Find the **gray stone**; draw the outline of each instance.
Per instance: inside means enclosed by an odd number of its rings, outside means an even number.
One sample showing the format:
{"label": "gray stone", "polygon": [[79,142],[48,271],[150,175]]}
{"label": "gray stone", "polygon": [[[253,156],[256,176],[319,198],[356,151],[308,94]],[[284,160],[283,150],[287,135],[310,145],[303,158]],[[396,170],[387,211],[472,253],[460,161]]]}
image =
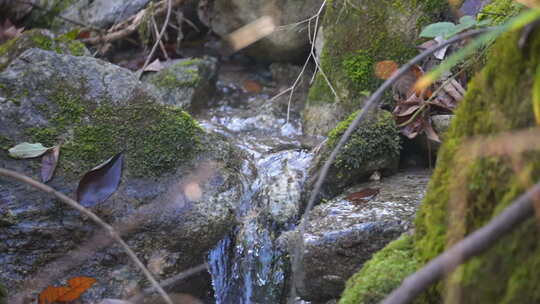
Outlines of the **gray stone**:
{"label": "gray stone", "polygon": [[455,115],[432,115],[431,118],[432,123],[435,130],[439,135],[441,135],[447,131],[450,125],[451,121],[454,116]]}
{"label": "gray stone", "polygon": [[208,105],[216,90],[215,88],[218,70],[217,59],[212,57],[204,57],[202,58],[195,58],[174,60],[166,65],[166,67],[157,73],[151,72],[147,72],[143,78],[143,80],[156,86],[158,94],[165,103],[171,105],[188,110],[195,110],[203,108]]}
{"label": "gray stone", "polygon": [[[94,58],[65,55],[39,49],[29,49],[12,62],[0,75],[0,166],[39,179],[40,160],[17,160],[9,158],[5,149],[23,141],[40,142],[48,146],[62,143],[57,173],[49,185],[67,195],[72,196],[83,173],[121,150],[126,154],[121,186],[108,200],[89,209],[116,227],[130,246],[159,279],[166,279],[181,271],[204,262],[207,252],[237,224],[233,212],[242,194],[240,160],[245,157],[221,136],[205,133],[187,113],[164,104],[153,86],[142,82],[130,71]],[[35,295],[48,285],[65,284],[65,279],[84,274],[96,278],[98,282],[81,297],[84,303],[95,303],[104,298],[120,298],[147,284],[140,271],[119,247],[110,243],[111,239],[89,219],[50,196],[18,182],[0,176],[0,260],[4,266],[0,270],[0,280],[9,290],[9,303],[17,303],[14,298],[17,294]],[[188,287],[206,293],[205,286]],[[180,292],[186,288],[179,283],[173,289]]]}
{"label": "gray stone", "polygon": [[[245,0],[216,0],[210,14],[210,27],[214,32],[223,37],[243,26],[265,15],[273,17],[277,26],[281,26],[275,32],[249,47],[247,50],[250,55],[263,60],[276,61],[289,61],[296,60],[306,53],[309,42],[308,33],[308,22],[297,23],[307,19],[315,15],[321,6],[322,0],[313,1],[297,0],[293,1]],[[312,30],[315,22],[311,22]]]}
{"label": "gray stone", "polygon": [[[425,190],[431,171],[419,171],[403,172],[377,181],[360,184],[350,188],[344,194],[317,206],[313,209],[304,236],[304,255],[299,274],[296,278],[297,290],[300,297],[305,300],[320,302],[339,297],[345,286],[346,280],[352,275],[376,252],[381,249],[388,243],[412,227],[412,223],[416,210],[424,195]],[[363,203],[353,203],[344,198],[349,194],[366,188],[377,188],[381,191],[375,198]],[[290,231],[281,236],[281,241],[289,243],[289,249],[296,245],[294,241],[297,231]]]}

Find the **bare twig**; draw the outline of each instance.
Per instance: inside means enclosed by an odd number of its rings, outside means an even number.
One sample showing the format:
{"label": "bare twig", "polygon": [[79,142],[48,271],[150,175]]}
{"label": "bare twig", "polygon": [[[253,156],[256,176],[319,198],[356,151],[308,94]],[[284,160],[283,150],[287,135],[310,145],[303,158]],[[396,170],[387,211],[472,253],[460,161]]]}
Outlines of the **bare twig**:
{"label": "bare twig", "polygon": [[161,30],[147,58],[138,75],[138,79],[139,78],[141,77],[143,72],[150,62],[152,58],[152,57],[160,43],[163,36],[167,28],[170,19],[172,8],[172,0],[167,0],[167,11],[166,18],[163,25]]}
{"label": "bare twig", "polygon": [[476,256],[488,249],[503,235],[511,231],[522,223],[534,214],[533,203],[540,195],[540,183],[537,183],[528,191],[517,199],[499,215],[493,219],[487,224],[453,246],[431,261],[418,271],[405,279],[399,288],[393,291],[382,303],[385,304],[403,304],[411,302],[415,297],[432,284],[436,282],[446,274],[451,272],[460,265],[472,257]]}
{"label": "bare twig", "polygon": [[[494,28],[485,28],[465,32],[454,37],[438,45],[424,51],[405,64],[399,69],[376,90],[366,102],[355,118],[344,133],[330,155],[325,162],[320,171],[313,190],[310,195],[307,205],[298,228],[299,240],[293,251],[292,272],[294,278],[299,269],[303,251],[304,243],[303,237],[306,225],[309,220],[310,212],[313,207],[321,189],[323,183],[331,166],[340,150],[358,126],[365,118],[368,112],[377,105],[385,90],[389,88],[414,65],[426,58],[436,51],[456,42],[469,37],[474,36],[494,30]],[[293,277],[292,284],[290,302],[294,301],[295,285],[295,280]]]}
{"label": "bare twig", "polygon": [[[159,37],[159,29],[158,29],[156,20],[154,16],[152,16],[152,25],[156,39]],[[160,38],[159,41],[159,45],[162,52],[166,60],[168,60],[170,59],[168,55],[162,40]]]}
{"label": "bare twig", "polygon": [[[148,9],[143,9],[136,14],[124,21],[110,28],[110,33],[105,35],[101,35],[80,40],[83,42],[91,44],[98,44],[112,42],[126,37],[137,31],[137,29],[143,20],[142,16],[148,13]],[[166,1],[173,7],[175,7],[183,3],[185,0],[164,0],[157,4],[155,11],[155,16],[159,16],[165,14],[168,10],[169,5],[164,5]]]}
{"label": "bare twig", "polygon": [[173,304],[173,303],[169,297],[154,278],[148,270],[131,249],[123,240],[113,227],[102,220],[94,213],[79,204],[75,201],[64,194],[44,184],[24,175],[11,170],[0,168],[0,175],[12,178],[19,181],[27,184],[46,193],[51,194],[64,203],[82,213],[104,229],[117,243],[119,243],[130,258],[137,266],[142,271],[145,276],[159,293],[166,303]]}
{"label": "bare twig", "polygon": [[[204,263],[181,272],[170,278],[160,282],[161,288],[165,288],[175,283],[193,275],[208,269],[208,264]],[[140,293],[132,297],[127,301],[134,304],[138,303],[146,296],[156,291],[155,287],[149,287]]]}

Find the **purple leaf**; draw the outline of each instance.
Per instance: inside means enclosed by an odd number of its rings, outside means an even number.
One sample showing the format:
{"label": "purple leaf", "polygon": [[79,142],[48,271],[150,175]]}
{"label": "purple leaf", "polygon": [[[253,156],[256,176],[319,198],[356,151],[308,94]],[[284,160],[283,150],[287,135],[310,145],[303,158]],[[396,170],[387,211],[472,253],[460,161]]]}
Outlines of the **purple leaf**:
{"label": "purple leaf", "polygon": [[121,179],[123,160],[124,159],[123,152],[121,152],[105,162],[86,173],[80,181],[76,193],[78,202],[85,207],[91,207],[104,201],[110,197],[117,189]]}
{"label": "purple leaf", "polygon": [[60,146],[55,146],[43,155],[42,159],[41,174],[41,178],[43,183],[46,183],[51,180],[55,171],[57,164],[59,156],[60,150]]}

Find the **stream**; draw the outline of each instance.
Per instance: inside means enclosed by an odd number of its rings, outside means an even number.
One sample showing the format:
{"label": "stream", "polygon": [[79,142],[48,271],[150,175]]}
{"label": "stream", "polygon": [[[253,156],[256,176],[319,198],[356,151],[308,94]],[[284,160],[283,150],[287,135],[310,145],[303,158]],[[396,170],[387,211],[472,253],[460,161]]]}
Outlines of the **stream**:
{"label": "stream", "polygon": [[298,207],[308,168],[313,156],[307,149],[303,148],[301,128],[298,113],[293,113],[289,122],[286,121],[286,109],[269,100],[276,89],[264,87],[260,92],[248,92],[242,86],[243,81],[255,81],[275,87],[275,82],[268,78],[268,70],[260,69],[239,71],[235,70],[221,72],[217,83],[219,99],[216,104],[197,117],[205,129],[220,133],[249,155],[249,159],[244,160],[243,171],[245,191],[240,206],[236,211],[236,216],[241,224],[227,237],[220,241],[210,253],[208,257],[216,303],[279,303],[284,294],[288,263],[284,252],[276,241],[281,232],[293,228],[293,224],[298,218]]}

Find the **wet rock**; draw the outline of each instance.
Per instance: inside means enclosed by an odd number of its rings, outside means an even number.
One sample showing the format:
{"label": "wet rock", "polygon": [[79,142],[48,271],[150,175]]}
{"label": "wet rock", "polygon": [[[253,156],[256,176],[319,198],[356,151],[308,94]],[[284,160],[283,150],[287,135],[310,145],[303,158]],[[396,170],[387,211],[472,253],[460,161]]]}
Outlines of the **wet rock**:
{"label": "wet rock", "polygon": [[[411,0],[372,1],[354,0],[346,2],[332,2],[327,5],[321,25],[324,29],[323,46],[319,50],[321,67],[326,76],[319,72],[311,86],[303,116],[304,132],[309,135],[324,135],[333,128],[350,113],[360,108],[367,92],[373,92],[383,82],[375,76],[373,66],[377,61],[392,60],[402,64],[416,55],[416,44],[418,32],[426,25],[440,20],[440,14],[446,10],[447,1],[441,0],[422,2]],[[325,78],[327,77],[335,92],[333,92]]]}
{"label": "wet rock", "polygon": [[[67,0],[38,0],[36,4],[44,9],[34,9],[31,13],[28,22],[34,26],[47,28],[51,27],[64,31],[68,31],[74,28],[80,27],[80,24],[105,29],[130,17],[148,4],[151,0],[119,0],[115,1],[101,0],[83,0],[79,1]],[[67,21],[66,19],[75,21],[76,23]]]}
{"label": "wet rock", "polygon": [[[313,209],[304,236],[304,257],[296,283],[298,293],[301,299],[320,302],[339,297],[345,286],[346,280],[352,275],[377,251],[412,227],[412,221],[418,206],[423,196],[431,172],[427,171],[421,171],[401,172],[393,176],[376,181],[360,184],[348,189],[345,193],[327,202],[317,206]],[[343,198],[348,195],[366,188],[376,188],[380,190],[379,194],[367,202],[351,202]],[[289,248],[294,248],[295,231],[284,233],[281,240],[289,243]]]}
{"label": "wet rock", "polygon": [[57,36],[45,29],[33,29],[22,33],[19,37],[10,40],[0,46],[0,71],[2,70],[21,54],[25,51],[31,48],[41,48],[39,49],[54,51],[61,54],[68,54],[76,56],[90,56],[90,53],[82,43],[73,39],[75,38],[68,35]]}
{"label": "wet rock", "polygon": [[[367,180],[376,170],[385,175],[389,175],[397,171],[400,154],[400,137],[393,116],[387,111],[381,110],[369,114],[367,120],[361,123],[349,140],[342,148],[331,166],[322,188],[322,197],[330,198],[338,194],[346,187],[358,182]],[[344,133],[356,116],[357,111],[341,122],[329,133],[328,139],[314,161],[310,169],[310,178],[307,193],[312,189],[318,177],[318,173]]]}
{"label": "wet rock", "polygon": [[173,60],[167,67],[156,73],[149,73],[144,76],[143,80],[156,86],[159,95],[166,104],[171,105],[188,110],[194,110],[201,109],[208,105],[216,90],[216,83],[218,68],[217,59],[210,57],[204,57],[202,58],[197,58]]}
{"label": "wet rock", "polygon": [[447,131],[450,125],[451,121],[454,116],[455,115],[435,115],[430,117],[434,128],[436,132],[440,135],[441,135]]}
{"label": "wet rock", "polygon": [[254,1],[238,0],[216,0],[210,13],[210,27],[214,32],[223,37],[243,26],[265,15],[273,17],[276,25],[283,27],[251,46],[247,50],[248,54],[256,58],[267,61],[292,61],[300,59],[306,54],[309,42],[308,33],[308,26],[311,25],[313,30],[314,23],[308,24],[306,21],[296,25],[297,22],[304,21],[316,14],[319,9],[322,2],[321,0],[313,1],[270,1],[258,0]]}
{"label": "wet rock", "polygon": [[[245,157],[221,136],[204,132],[193,118],[182,110],[165,105],[152,85],[140,82],[132,72],[95,58],[64,55],[38,49],[29,49],[12,62],[0,75],[0,166],[39,179],[40,160],[15,160],[8,157],[5,149],[23,141],[40,142],[48,146],[62,143],[59,166],[50,186],[68,195],[72,195],[82,174],[122,150],[126,156],[122,181],[117,192],[106,201],[91,207],[92,211],[122,232],[124,239],[159,279],[166,279],[183,270],[204,262],[207,252],[237,223],[233,212],[243,191],[240,180],[240,160]],[[68,278],[81,275],[95,277],[99,282],[82,296],[85,303],[95,303],[104,298],[122,298],[147,285],[140,272],[117,245],[110,245],[110,239],[94,223],[55,199],[26,185],[1,177],[0,185],[0,260],[4,266],[0,269],[0,280],[10,291],[10,303],[16,303],[13,297],[20,292],[26,295],[35,295],[48,285],[65,283]],[[182,283],[177,283],[173,290],[182,292]],[[199,285],[191,290],[208,291]]]}

